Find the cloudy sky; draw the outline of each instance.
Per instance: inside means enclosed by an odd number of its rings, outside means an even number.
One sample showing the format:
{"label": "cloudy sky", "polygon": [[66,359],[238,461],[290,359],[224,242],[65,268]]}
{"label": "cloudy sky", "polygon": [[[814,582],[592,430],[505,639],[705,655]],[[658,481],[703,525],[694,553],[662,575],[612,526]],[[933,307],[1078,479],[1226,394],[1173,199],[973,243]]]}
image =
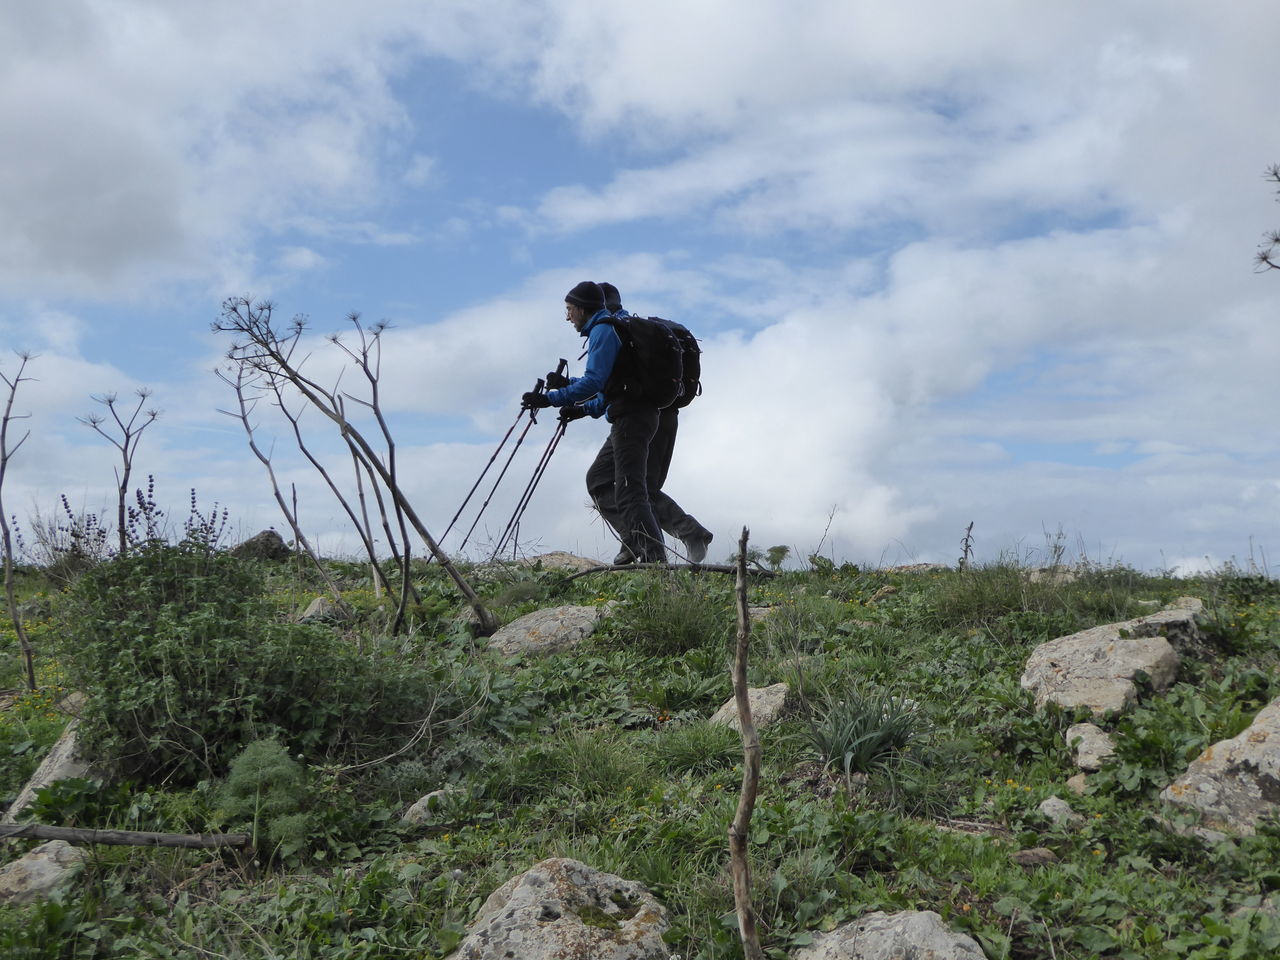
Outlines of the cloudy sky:
{"label": "cloudy sky", "polygon": [[[135,467],[180,520],[189,495],[228,506],[236,535],[282,523],[239,424],[220,413],[234,398],[213,373],[231,342],[209,329],[228,295],[272,299],[280,320],[309,315],[311,370],[336,379],[342,356],[323,336],[347,330],[347,313],[387,322],[381,382],[412,499],[430,528],[440,534],[518,411],[518,396],[562,356],[576,364],[580,343],[563,321],[562,294],[579,279],[612,280],[631,310],[682,320],[703,339],[705,395],[685,412],[668,491],[717,534],[712,559],[726,556],[744,524],[756,542],[868,563],[955,560],[970,521],[979,559],[1042,560],[1056,541],[1073,557],[1156,569],[1280,557],[1279,276],[1255,273],[1252,258],[1264,231],[1280,227],[1280,207],[1262,172],[1280,157],[1272,67],[1279,32],[1272,3],[1129,0],[1064,4],[928,0],[649,0],[461,0],[279,3],[68,0],[0,6],[0,335],[0,371],[13,376],[17,350],[34,354],[14,405],[31,431],[4,483],[6,512],[50,516],[63,492],[77,509],[100,510],[112,501],[114,450],[75,419],[96,410],[92,396],[150,388],[162,415],[143,437]],[[581,476],[606,432],[602,421],[573,423],[524,520],[521,548],[611,556],[615,548],[586,508]],[[264,405],[255,420],[284,483],[296,485],[304,526],[326,551],[350,545],[338,507],[294,449],[286,424]],[[548,417],[532,430],[480,528],[481,543],[501,528],[552,431]],[[308,419],[309,436],[345,470],[320,419]]]}

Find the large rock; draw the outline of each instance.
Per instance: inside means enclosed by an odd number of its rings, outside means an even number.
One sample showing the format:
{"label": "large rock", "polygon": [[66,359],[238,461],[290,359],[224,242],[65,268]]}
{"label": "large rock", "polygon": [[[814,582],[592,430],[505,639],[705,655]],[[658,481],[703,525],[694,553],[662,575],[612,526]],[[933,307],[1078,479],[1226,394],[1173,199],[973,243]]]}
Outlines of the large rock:
{"label": "large rock", "polygon": [[46,897],[73,877],[87,857],[86,851],[59,839],[40,844],[22,857],[0,868],[0,903],[27,903]]}
{"label": "large rock", "polygon": [[230,551],[233,556],[241,559],[278,561],[292,559],[293,553],[279,533],[271,528],[261,532],[239,544]]}
{"label": "large rock", "polygon": [[597,568],[605,565],[599,561],[586,558],[570,553],[562,551],[552,552],[522,559],[518,563],[523,566],[533,566],[540,565],[543,570],[558,570],[575,573]]}
{"label": "large rock", "polygon": [[793,953],[792,960],[986,960],[976,941],[964,934],[955,932],[945,925],[938,914],[932,911],[904,911],[896,913],[875,912],[826,933],[815,933],[813,943]]}
{"label": "large rock", "polygon": [[[778,683],[765,688],[749,688],[747,694],[754,726],[759,729],[769,725],[783,717],[788,706],[790,688],[787,683]],[[736,698],[731,698],[708,720],[711,724],[728,726],[736,730],[741,730],[738,714]]]}
{"label": "large rock", "polygon": [[1022,687],[1034,693],[1037,708],[1053,703],[1067,709],[1085,706],[1096,715],[1126,710],[1138,695],[1135,679],[1139,672],[1147,674],[1155,690],[1165,690],[1175,679],[1180,659],[1173,642],[1184,648],[1200,636],[1195,618],[1203,605],[1196,598],[1181,598],[1166,609],[1142,618],[1095,627],[1041,644],[1031,653],[1020,682]]}
{"label": "large rock", "polygon": [[80,753],[78,739],[79,719],[72,719],[30,779],[21,791],[0,822],[11,823],[34,802],[38,790],[45,788],[58,781],[89,776],[92,766]]}
{"label": "large rock", "polygon": [[662,937],[669,924],[664,909],[643,885],[608,874],[569,858],[547,859],[504,884],[487,899],[451,960],[659,960],[670,958]]}
{"label": "large rock", "polygon": [[1187,771],[1160,794],[1162,800],[1201,811],[1210,826],[1216,826],[1238,834],[1252,835],[1260,818],[1280,812],[1280,698],[1261,710],[1250,726],[1236,737],[1212,745],[1191,763]]}
{"label": "large rock", "polygon": [[1098,771],[1106,761],[1114,755],[1114,743],[1110,735],[1094,724],[1088,723],[1081,723],[1070,726],[1064,735],[1068,748],[1074,744],[1076,752],[1076,763],[1079,769],[1089,772]]}
{"label": "large rock", "polygon": [[545,654],[558,652],[579,644],[593,633],[600,620],[612,611],[613,603],[597,606],[565,606],[534,611],[500,628],[488,641],[488,648],[503,655]]}

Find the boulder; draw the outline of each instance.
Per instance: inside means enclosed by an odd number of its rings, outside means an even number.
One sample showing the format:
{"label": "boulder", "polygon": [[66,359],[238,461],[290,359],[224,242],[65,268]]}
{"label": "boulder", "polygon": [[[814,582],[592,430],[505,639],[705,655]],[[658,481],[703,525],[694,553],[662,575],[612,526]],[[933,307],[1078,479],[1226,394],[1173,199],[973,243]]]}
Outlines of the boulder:
{"label": "boulder", "polygon": [[1212,745],[1191,763],[1187,771],[1161,793],[1161,799],[1173,804],[1198,809],[1209,825],[1238,834],[1252,835],[1262,817],[1280,812],[1280,698],[1261,710],[1248,728],[1235,737]]}
{"label": "boulder", "polygon": [[604,566],[600,561],[586,558],[570,553],[562,551],[556,551],[519,560],[518,563],[523,566],[531,566],[541,565],[542,570],[559,570],[574,573],[580,572]]}
{"label": "boulder", "polygon": [[669,952],[661,937],[669,925],[665,910],[645,887],[565,857],[545,860],[501,886],[485,902],[451,960],[668,960]]}
{"label": "boulder", "polygon": [[241,559],[275,561],[289,560],[294,553],[277,531],[270,529],[261,532],[239,544],[230,551],[233,556]]}
{"label": "boulder", "polygon": [[600,606],[565,606],[534,611],[500,628],[488,641],[488,649],[506,656],[555,653],[577,645],[593,633],[600,620],[611,613],[615,604],[611,602]]}
{"label": "boulder", "polygon": [[1081,723],[1070,726],[1064,735],[1068,747],[1074,746],[1076,753],[1076,763],[1078,768],[1084,771],[1093,772],[1101,769],[1103,763],[1114,755],[1114,743],[1110,735],[1092,723]]}
{"label": "boulder", "polygon": [[1038,709],[1051,702],[1067,709],[1085,706],[1096,715],[1126,710],[1137,697],[1135,678],[1139,672],[1147,675],[1156,691],[1166,689],[1174,680],[1181,659],[1175,647],[1185,649],[1200,637],[1196,619],[1203,605],[1197,598],[1181,598],[1163,610],[1134,620],[1099,626],[1043,643],[1032,652],[1020,681],[1022,687],[1034,693]]}
{"label": "boulder", "polygon": [[72,719],[30,779],[20,792],[0,822],[7,823],[17,822],[17,817],[33,803],[38,791],[58,781],[89,776],[92,766],[80,753],[78,739],[79,719]]}
{"label": "boulder", "polygon": [[909,957],[924,960],[986,960],[982,950],[974,940],[966,935],[952,931],[934,911],[906,911],[890,914],[878,911],[826,933],[815,933],[812,944],[801,948],[792,954],[793,960],[902,960]]}
{"label": "boulder", "polygon": [[88,855],[86,851],[60,840],[52,840],[39,845],[22,857],[0,868],[0,903],[29,903],[47,896],[72,878]]}
{"label": "boulder", "polygon": [[[757,729],[765,727],[782,718],[788,705],[790,686],[786,683],[781,682],[768,687],[748,689],[748,699],[754,724]],[[725,725],[737,730],[741,729],[738,715],[736,698],[731,698],[709,720],[710,724]]]}
{"label": "boulder", "polygon": [[456,785],[449,785],[426,794],[417,800],[406,810],[401,819],[405,822],[417,825],[428,823],[433,817],[434,812],[440,807],[446,796],[456,794],[465,794],[467,790]]}

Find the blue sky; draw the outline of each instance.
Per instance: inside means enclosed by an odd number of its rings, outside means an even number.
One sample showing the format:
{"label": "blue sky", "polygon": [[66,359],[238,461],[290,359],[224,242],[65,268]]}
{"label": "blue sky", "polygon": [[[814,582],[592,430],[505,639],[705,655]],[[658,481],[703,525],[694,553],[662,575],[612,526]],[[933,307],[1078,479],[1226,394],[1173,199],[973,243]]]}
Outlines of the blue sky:
{"label": "blue sky", "polygon": [[[971,520],[980,558],[1041,559],[1059,536],[1091,560],[1188,569],[1279,549],[1280,455],[1275,438],[1280,278],[1253,273],[1251,255],[1280,214],[1261,172],[1280,158],[1274,99],[1265,86],[1276,38],[1271,6],[1247,0],[1217,10],[1185,0],[1038,5],[918,0],[885,6],[836,0],[606,4],[586,0],[226,4],[77,0],[0,12],[0,116],[10,148],[0,172],[0,334],[9,350],[36,353],[17,403],[32,430],[3,488],[9,513],[50,515],[60,492],[91,511],[111,502],[113,451],[74,419],[94,409],[91,395],[150,387],[163,414],[142,441],[136,469],[156,475],[160,498],[181,516],[190,489],[230,507],[236,536],[280,525],[265,477],[224,408],[233,398],[212,373],[228,344],[209,332],[224,297],[248,293],[312,318],[314,369],[336,379],[341,359],[324,340],[351,310],[387,322],[382,384],[416,507],[441,532],[514,416],[520,392],[579,344],[562,321],[562,294],[581,278],[613,280],[630,308],[683,321],[704,339],[706,393],[686,413],[668,490],[717,534],[712,556],[726,555],[744,524],[755,540],[872,564],[954,559]],[[525,519],[522,548],[611,556],[614,547],[586,508],[581,476],[604,435],[603,423],[573,424]],[[324,549],[350,549],[342,515],[268,410],[260,411],[260,440],[275,437],[274,466],[298,491],[304,525]],[[543,424],[511,470],[526,478],[551,429]],[[334,457],[334,440],[317,420],[312,441]],[[498,528],[510,512],[501,492],[492,510]]]}

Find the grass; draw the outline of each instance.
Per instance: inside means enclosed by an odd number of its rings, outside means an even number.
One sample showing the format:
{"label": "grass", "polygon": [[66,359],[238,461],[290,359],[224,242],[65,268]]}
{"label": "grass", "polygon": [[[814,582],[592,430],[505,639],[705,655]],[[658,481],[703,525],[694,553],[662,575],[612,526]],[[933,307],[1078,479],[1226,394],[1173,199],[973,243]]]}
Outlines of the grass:
{"label": "grass", "polygon": [[[1255,908],[1280,884],[1280,829],[1266,823],[1258,835],[1211,847],[1167,830],[1155,795],[1202,747],[1239,731],[1280,689],[1280,585],[1231,571],[1190,581],[1102,567],[1070,579],[1031,580],[1016,564],[909,574],[827,564],[752,584],[750,602],[772,609],[753,634],[751,683],[791,682],[802,700],[794,716],[762,731],[763,775],[751,833],[753,892],[768,956],[785,957],[820,931],[875,910],[929,909],[977,939],[991,959],[1265,957],[1280,952],[1280,925]],[[342,634],[364,671],[384,671],[451,704],[418,738],[408,713],[391,739],[380,726],[339,754],[318,747],[289,788],[306,814],[275,861],[246,862],[201,852],[96,847],[86,873],[66,895],[40,905],[0,908],[0,955],[38,958],[239,956],[342,957],[445,957],[490,891],[548,855],[571,856],[647,885],[671,912],[671,950],[690,960],[739,958],[725,836],[737,798],[742,753],[736,734],[704,722],[730,695],[728,665],[734,617],[728,578],[660,573],[538,581],[523,575],[484,587],[507,619],[540,604],[622,602],[619,611],[594,638],[573,651],[519,665],[482,656],[450,620],[460,607],[434,567],[418,572],[422,601],[407,637],[386,637],[386,611],[359,566],[335,567],[359,616]],[[1056,635],[1142,613],[1141,599],[1166,602],[1184,593],[1210,601],[1204,656],[1184,662],[1178,684],[1164,694],[1149,693],[1118,723],[1117,758],[1077,797],[1064,784],[1075,771],[1063,734],[1077,716],[1036,710],[1017,681],[1030,650]],[[98,826],[216,830],[228,767],[193,785],[133,784],[65,791],[44,804],[52,818],[72,808]],[[60,729],[46,691],[0,711],[0,785],[19,783]],[[272,573],[265,618],[294,610],[314,588],[285,567]],[[42,677],[60,677],[57,618],[71,609],[47,586],[49,615],[40,635]],[[396,815],[418,795],[450,786],[423,826],[403,826]],[[1056,827],[1037,808],[1050,795],[1069,800],[1084,826]],[[1018,866],[1012,851],[1047,846],[1057,859],[1039,867]],[[347,754],[373,763],[356,771],[342,766]],[[860,788],[847,774],[868,773]]]}

